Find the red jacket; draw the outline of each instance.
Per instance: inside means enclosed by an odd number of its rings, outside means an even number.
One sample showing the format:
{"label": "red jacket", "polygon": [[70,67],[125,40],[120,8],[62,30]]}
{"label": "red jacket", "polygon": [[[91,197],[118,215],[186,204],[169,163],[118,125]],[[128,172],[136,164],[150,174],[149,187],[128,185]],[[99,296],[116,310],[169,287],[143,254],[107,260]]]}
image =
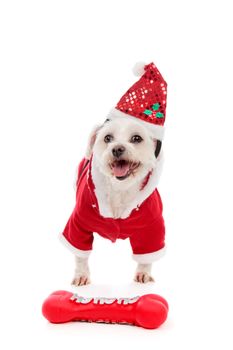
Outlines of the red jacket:
{"label": "red jacket", "polygon": [[100,215],[98,202],[95,193],[95,188],[91,174],[91,162],[84,158],[79,164],[77,184],[76,203],[74,210],[69,219],[61,236],[63,241],[76,255],[84,257],[88,255],[92,249],[93,237],[93,232],[99,233],[102,237],[107,238],[114,242],[118,239],[125,239],[129,237],[134,259],[142,263],[148,263],[156,259],[164,249],[165,229],[162,214],[162,202],[157,188],[140,205],[133,209],[128,217],[124,219],[118,218],[104,217]]}

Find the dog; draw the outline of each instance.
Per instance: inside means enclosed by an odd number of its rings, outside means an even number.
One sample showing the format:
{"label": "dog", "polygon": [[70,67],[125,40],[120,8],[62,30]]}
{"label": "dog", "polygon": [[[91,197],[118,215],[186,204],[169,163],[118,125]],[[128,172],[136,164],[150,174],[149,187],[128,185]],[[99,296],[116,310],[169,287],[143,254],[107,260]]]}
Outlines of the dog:
{"label": "dog", "polygon": [[162,168],[163,160],[162,144],[166,111],[166,104],[167,84],[153,62],[149,64],[140,63],[135,66],[134,73],[141,77],[121,98],[115,108],[111,110],[105,122],[94,128],[90,135],[86,154],[79,165],[76,186],[76,205],[63,231],[60,236],[63,243],[75,254],[76,266],[73,282],[75,286],[84,285],[90,283],[90,275],[88,263],[88,258],[91,252],[94,232],[114,242],[118,239],[124,239],[129,238],[133,253],[133,259],[138,263],[134,279],[138,282],[145,283],[153,280],[151,273],[152,262],[161,257],[165,251],[165,227],[162,212],[163,208],[162,203],[157,187]]}
{"label": "dog", "polygon": [[[90,136],[85,159],[80,163],[77,184],[77,193],[79,190],[79,181],[82,180],[83,170],[85,160],[88,168],[88,178],[92,177],[95,184],[95,193],[99,200],[98,206],[103,217],[115,220],[127,221],[133,209],[138,214],[140,211],[138,204],[145,203],[149,196],[153,196],[155,215],[153,217],[152,230],[151,227],[151,221],[146,218],[151,236],[159,235],[155,245],[159,244],[159,250],[163,251],[164,241],[164,224],[162,214],[161,201],[156,188],[161,172],[163,160],[163,155],[161,149],[161,141],[156,140],[147,128],[136,121],[132,120],[115,120],[107,119],[103,125],[95,127]],[[73,285],[78,286],[90,283],[90,275],[88,263],[88,256],[84,254],[79,254],[76,258],[76,266],[73,281]],[[134,280],[141,283],[145,283],[153,280],[151,273],[151,263],[147,263],[147,260],[138,259],[138,263]],[[71,243],[71,236],[68,231],[72,231],[72,226],[79,225],[79,223],[71,223],[71,218],[66,227],[66,239]],[[88,214],[88,221],[91,221],[91,216],[96,213],[91,211]],[[148,255],[153,253],[147,254],[134,254],[135,258]],[[143,230],[145,237],[147,234],[147,225],[144,225]],[[135,242],[133,248],[141,243]],[[114,225],[110,230],[115,230]],[[86,182],[86,178],[84,178],[84,185]],[[91,160],[91,171],[90,168],[90,158]],[[142,187],[145,192],[142,194]]]}

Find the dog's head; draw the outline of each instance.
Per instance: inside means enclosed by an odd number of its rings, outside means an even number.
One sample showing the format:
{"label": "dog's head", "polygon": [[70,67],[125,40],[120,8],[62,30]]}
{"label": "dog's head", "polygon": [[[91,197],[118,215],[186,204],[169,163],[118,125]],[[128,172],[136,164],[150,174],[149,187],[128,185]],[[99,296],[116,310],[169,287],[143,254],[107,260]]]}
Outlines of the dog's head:
{"label": "dog's head", "polygon": [[99,169],[102,173],[110,178],[115,182],[127,184],[132,183],[132,181],[138,181],[146,176],[150,170],[155,168],[157,158],[159,154],[161,146],[161,142],[154,139],[149,130],[138,122],[133,120],[107,120],[102,127],[97,127],[90,137],[89,146],[89,152],[92,151]]}

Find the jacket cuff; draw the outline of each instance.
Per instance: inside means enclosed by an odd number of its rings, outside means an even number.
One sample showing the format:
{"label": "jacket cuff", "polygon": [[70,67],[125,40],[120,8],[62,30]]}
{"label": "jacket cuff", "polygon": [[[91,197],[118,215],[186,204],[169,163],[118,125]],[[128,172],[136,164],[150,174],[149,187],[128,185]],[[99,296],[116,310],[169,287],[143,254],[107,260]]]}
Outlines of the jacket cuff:
{"label": "jacket cuff", "polygon": [[75,247],[64,237],[63,233],[60,233],[59,235],[59,239],[61,243],[71,251],[76,256],[83,258],[88,258],[92,250],[81,250]]}
{"label": "jacket cuff", "polygon": [[133,259],[137,262],[141,264],[148,264],[160,259],[161,258],[165,255],[166,251],[166,247],[163,248],[157,251],[151,253],[143,254],[133,254]]}

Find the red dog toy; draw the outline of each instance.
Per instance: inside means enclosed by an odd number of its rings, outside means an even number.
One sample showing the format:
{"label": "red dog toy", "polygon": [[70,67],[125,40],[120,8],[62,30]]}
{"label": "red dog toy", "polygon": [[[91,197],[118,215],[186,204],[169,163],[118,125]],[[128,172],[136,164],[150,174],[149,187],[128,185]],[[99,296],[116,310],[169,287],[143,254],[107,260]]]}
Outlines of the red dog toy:
{"label": "red dog toy", "polygon": [[42,313],[47,320],[53,323],[63,323],[71,321],[80,321],[97,322],[112,323],[129,324],[139,326],[150,329],[158,328],[166,320],[168,311],[168,304],[166,300],[159,295],[149,294],[132,298],[101,298],[103,297],[85,298],[66,291],[56,291],[49,296],[44,302],[42,308]]}

